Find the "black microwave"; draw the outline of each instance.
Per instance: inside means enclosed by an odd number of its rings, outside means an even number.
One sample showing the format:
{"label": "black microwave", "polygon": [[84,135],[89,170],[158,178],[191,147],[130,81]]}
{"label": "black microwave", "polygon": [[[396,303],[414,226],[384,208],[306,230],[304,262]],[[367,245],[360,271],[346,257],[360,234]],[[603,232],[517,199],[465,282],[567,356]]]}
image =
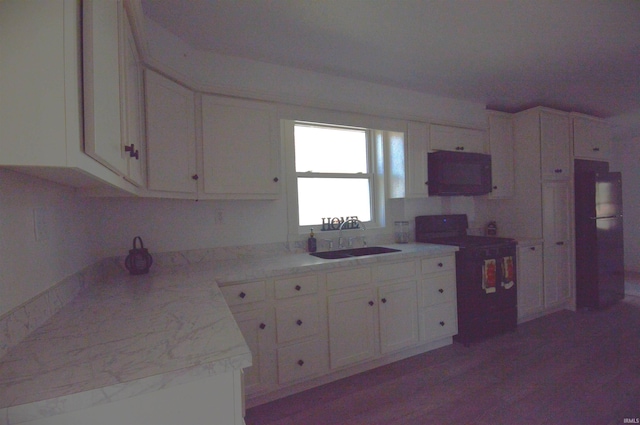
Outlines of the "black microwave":
{"label": "black microwave", "polygon": [[430,196],[470,196],[481,195],[490,193],[492,189],[491,166],[491,156],[486,154],[448,151],[437,151],[428,154],[428,191]]}

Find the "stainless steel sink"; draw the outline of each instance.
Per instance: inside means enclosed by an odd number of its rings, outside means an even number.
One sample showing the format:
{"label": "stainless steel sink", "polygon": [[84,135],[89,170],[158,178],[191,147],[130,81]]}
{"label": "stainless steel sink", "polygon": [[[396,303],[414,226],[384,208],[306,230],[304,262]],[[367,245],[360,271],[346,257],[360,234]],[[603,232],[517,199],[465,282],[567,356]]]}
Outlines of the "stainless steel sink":
{"label": "stainless steel sink", "polygon": [[402,250],[378,246],[373,246],[371,247],[366,247],[346,249],[341,250],[331,251],[318,252],[310,253],[310,255],[320,258],[325,259],[341,259],[364,256],[382,254],[387,253],[398,252]]}

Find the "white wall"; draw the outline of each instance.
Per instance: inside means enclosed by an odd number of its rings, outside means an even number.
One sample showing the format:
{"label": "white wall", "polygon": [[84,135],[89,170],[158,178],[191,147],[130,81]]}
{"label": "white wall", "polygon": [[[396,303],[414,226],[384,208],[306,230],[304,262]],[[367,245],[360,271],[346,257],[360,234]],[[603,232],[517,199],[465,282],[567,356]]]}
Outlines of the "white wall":
{"label": "white wall", "polygon": [[617,141],[615,145],[615,160],[611,162],[610,170],[615,171],[621,171],[623,183],[623,209],[624,217],[623,221],[624,229],[624,253],[625,269],[629,271],[640,272],[640,225],[640,185],[640,137],[637,137],[628,139]]}
{"label": "white wall", "polygon": [[[89,231],[91,218],[85,212],[86,200],[76,195],[72,189],[32,177],[6,170],[0,168],[0,315],[4,314],[74,273],[97,260],[96,252],[92,250]],[[45,213],[45,221],[49,239],[36,241],[34,231],[34,208],[42,209]]]}

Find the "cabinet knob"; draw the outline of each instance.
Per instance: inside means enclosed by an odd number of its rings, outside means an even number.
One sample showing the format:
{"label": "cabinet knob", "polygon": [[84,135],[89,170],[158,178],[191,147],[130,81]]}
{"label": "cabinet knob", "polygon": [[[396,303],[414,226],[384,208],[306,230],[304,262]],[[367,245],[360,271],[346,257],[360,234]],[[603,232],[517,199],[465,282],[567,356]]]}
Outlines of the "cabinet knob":
{"label": "cabinet knob", "polygon": [[129,152],[129,156],[135,158],[137,161],[139,158],[139,151],[135,149],[134,143],[130,145],[126,145],[124,148],[125,152]]}
{"label": "cabinet knob", "polygon": [[455,149],[455,150],[460,151],[464,151],[465,147],[464,149],[464,146],[457,146]]}
{"label": "cabinet knob", "polygon": [[386,298],[382,298],[381,301],[382,303],[386,303],[387,302]]}
{"label": "cabinet knob", "polygon": [[374,303],[373,301],[369,301],[368,303],[371,307],[372,305],[373,307]]}
{"label": "cabinet knob", "polygon": [[240,298],[244,299],[246,297],[246,293],[242,292],[240,292],[239,295]]}
{"label": "cabinet knob", "polygon": [[498,186],[492,186],[494,187],[491,189],[496,190],[498,189]]}
{"label": "cabinet knob", "polygon": [[297,363],[299,366],[303,366],[304,365],[304,361],[301,359],[300,360],[299,359]]}
{"label": "cabinet knob", "polygon": [[444,291],[441,287],[438,291],[439,293],[443,293]]}
{"label": "cabinet knob", "polygon": [[536,249],[536,247],[530,247],[531,252],[532,251],[535,251]]}
{"label": "cabinet knob", "polygon": [[439,268],[443,267],[443,263],[439,262],[437,265],[439,266],[437,267],[441,267]]}
{"label": "cabinet knob", "polygon": [[445,326],[445,322],[444,321],[440,321],[439,323],[441,326]]}
{"label": "cabinet knob", "polygon": [[555,169],[554,172],[557,173],[561,173],[564,171],[561,169]]}
{"label": "cabinet knob", "polygon": [[301,290],[301,286],[300,285],[296,285],[295,288],[296,291],[300,291]]}
{"label": "cabinet knob", "polygon": [[423,184],[428,185],[428,181],[424,181],[426,182]]}
{"label": "cabinet knob", "polygon": [[296,321],[296,324],[299,326],[301,326],[303,322],[299,319]]}
{"label": "cabinet knob", "polygon": [[600,151],[599,147],[594,147],[593,150],[595,152],[599,152]]}
{"label": "cabinet knob", "polygon": [[261,323],[259,326],[260,329],[264,330],[266,328],[266,324],[265,323]]}
{"label": "cabinet knob", "polygon": [[563,241],[559,241],[555,243],[557,244],[556,245],[560,246],[564,245],[564,242]]}
{"label": "cabinet knob", "polygon": [[200,177],[196,174],[195,174],[191,176],[192,179],[197,181],[199,178]]}
{"label": "cabinet knob", "polygon": [[274,176],[273,181],[277,183],[279,180],[279,178],[278,177],[275,177]]}

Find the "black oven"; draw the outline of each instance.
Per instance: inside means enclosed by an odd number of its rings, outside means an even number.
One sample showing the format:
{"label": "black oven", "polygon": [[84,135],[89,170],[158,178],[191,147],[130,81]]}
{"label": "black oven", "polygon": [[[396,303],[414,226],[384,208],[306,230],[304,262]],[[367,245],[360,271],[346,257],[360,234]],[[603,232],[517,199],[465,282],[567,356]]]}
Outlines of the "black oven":
{"label": "black oven", "polygon": [[470,196],[487,194],[491,192],[492,188],[491,165],[491,156],[486,154],[446,151],[428,152],[428,190],[430,196]]}
{"label": "black oven", "polygon": [[458,321],[458,334],[453,339],[466,345],[496,335],[515,330],[517,326],[517,285],[516,240],[506,238],[466,235],[468,225],[467,216],[463,214],[420,216],[415,218],[416,242],[430,243],[459,246],[459,250],[456,254],[456,278]]}

